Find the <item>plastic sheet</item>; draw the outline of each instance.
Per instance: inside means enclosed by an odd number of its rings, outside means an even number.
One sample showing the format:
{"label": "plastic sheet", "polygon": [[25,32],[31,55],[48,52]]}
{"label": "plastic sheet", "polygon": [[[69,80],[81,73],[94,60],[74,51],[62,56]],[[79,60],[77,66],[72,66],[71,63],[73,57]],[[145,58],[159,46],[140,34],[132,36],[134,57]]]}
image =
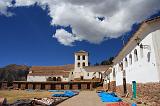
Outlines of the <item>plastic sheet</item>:
{"label": "plastic sheet", "polygon": [[102,102],[118,102],[122,101],[122,99],[118,97],[117,96],[115,93],[111,93],[101,92],[102,93],[98,93],[98,95],[101,99]]}
{"label": "plastic sheet", "polygon": [[64,94],[54,94],[51,96],[56,97],[71,97],[76,95],[77,94],[72,91],[67,90],[69,91],[64,91]]}

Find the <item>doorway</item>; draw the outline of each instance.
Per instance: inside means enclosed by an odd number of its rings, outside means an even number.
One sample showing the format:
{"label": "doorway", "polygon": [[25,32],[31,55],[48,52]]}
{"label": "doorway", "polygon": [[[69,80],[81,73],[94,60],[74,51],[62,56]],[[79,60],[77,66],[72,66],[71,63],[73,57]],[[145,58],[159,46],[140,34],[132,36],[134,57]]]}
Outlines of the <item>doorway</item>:
{"label": "doorway", "polygon": [[85,78],[82,76],[79,78],[82,80]]}

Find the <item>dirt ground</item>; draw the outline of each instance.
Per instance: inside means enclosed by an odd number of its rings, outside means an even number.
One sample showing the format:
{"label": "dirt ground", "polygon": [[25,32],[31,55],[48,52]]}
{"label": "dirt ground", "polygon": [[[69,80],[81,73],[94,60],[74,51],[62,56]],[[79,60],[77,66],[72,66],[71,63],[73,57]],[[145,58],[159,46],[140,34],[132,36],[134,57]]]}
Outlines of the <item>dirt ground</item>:
{"label": "dirt ground", "polygon": [[97,91],[82,91],[79,93],[80,94],[67,100],[59,104],[58,106],[106,106],[106,103],[101,102],[101,101],[96,92]]}
{"label": "dirt ground", "polygon": [[[160,83],[145,83],[147,84],[138,83],[137,86],[137,99],[134,101],[137,102],[142,103],[147,105],[148,106],[160,106]],[[130,99],[132,95],[132,88],[131,84],[127,84],[127,88],[129,93],[129,98],[125,99],[128,101],[132,101]],[[122,86],[118,86],[117,89],[117,91],[118,95],[122,95],[123,89],[123,87]]]}
{"label": "dirt ground", "polygon": [[53,93],[46,91],[32,91],[18,90],[0,90],[0,97],[6,98],[8,102],[9,103],[13,103],[15,100],[20,99],[29,99],[37,97],[38,98],[51,97],[51,94]]}

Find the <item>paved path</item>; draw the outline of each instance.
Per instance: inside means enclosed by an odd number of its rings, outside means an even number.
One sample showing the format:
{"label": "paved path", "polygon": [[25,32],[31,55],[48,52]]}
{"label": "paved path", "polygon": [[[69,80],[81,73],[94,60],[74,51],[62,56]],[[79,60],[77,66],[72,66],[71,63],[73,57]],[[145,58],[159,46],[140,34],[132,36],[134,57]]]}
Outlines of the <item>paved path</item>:
{"label": "paved path", "polygon": [[59,104],[58,106],[106,106],[106,103],[101,102],[101,101],[96,92],[97,91],[82,91],[79,93],[80,94],[67,100]]}

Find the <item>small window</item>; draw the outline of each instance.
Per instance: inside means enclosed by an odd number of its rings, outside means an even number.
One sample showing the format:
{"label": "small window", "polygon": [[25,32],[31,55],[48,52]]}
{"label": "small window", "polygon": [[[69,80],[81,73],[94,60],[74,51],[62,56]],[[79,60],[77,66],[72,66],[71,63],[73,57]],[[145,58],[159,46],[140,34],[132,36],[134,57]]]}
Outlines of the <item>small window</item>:
{"label": "small window", "polygon": [[79,77],[81,78],[81,80],[85,79],[82,77],[84,76]]}
{"label": "small window", "polygon": [[80,63],[78,63],[77,66],[80,67]]}
{"label": "small window", "polygon": [[80,60],[80,56],[78,54],[77,60]]}
{"label": "small window", "polygon": [[129,57],[129,62],[131,66],[132,63],[132,54],[130,54]]}
{"label": "small window", "polygon": [[134,52],[134,58],[135,62],[139,60],[138,59],[137,49],[135,49]]}
{"label": "small window", "polygon": [[85,55],[83,55],[83,60],[85,60]]}
{"label": "small window", "polygon": [[89,73],[86,75],[89,76]]}
{"label": "small window", "polygon": [[147,61],[150,62],[151,53],[149,51],[147,54]]}
{"label": "small window", "polygon": [[128,61],[126,57],[125,60],[125,67],[128,67]]}
{"label": "small window", "polygon": [[115,67],[113,70],[113,78],[115,81],[116,78]]}
{"label": "small window", "polygon": [[143,47],[141,43],[140,48],[140,55],[142,59],[143,57]]}
{"label": "small window", "polygon": [[73,76],[73,71],[72,74]]}
{"label": "small window", "polygon": [[83,66],[85,66],[85,62],[83,62]]}
{"label": "small window", "polygon": [[123,65],[122,61],[119,65],[120,70],[122,71],[123,69]]}

